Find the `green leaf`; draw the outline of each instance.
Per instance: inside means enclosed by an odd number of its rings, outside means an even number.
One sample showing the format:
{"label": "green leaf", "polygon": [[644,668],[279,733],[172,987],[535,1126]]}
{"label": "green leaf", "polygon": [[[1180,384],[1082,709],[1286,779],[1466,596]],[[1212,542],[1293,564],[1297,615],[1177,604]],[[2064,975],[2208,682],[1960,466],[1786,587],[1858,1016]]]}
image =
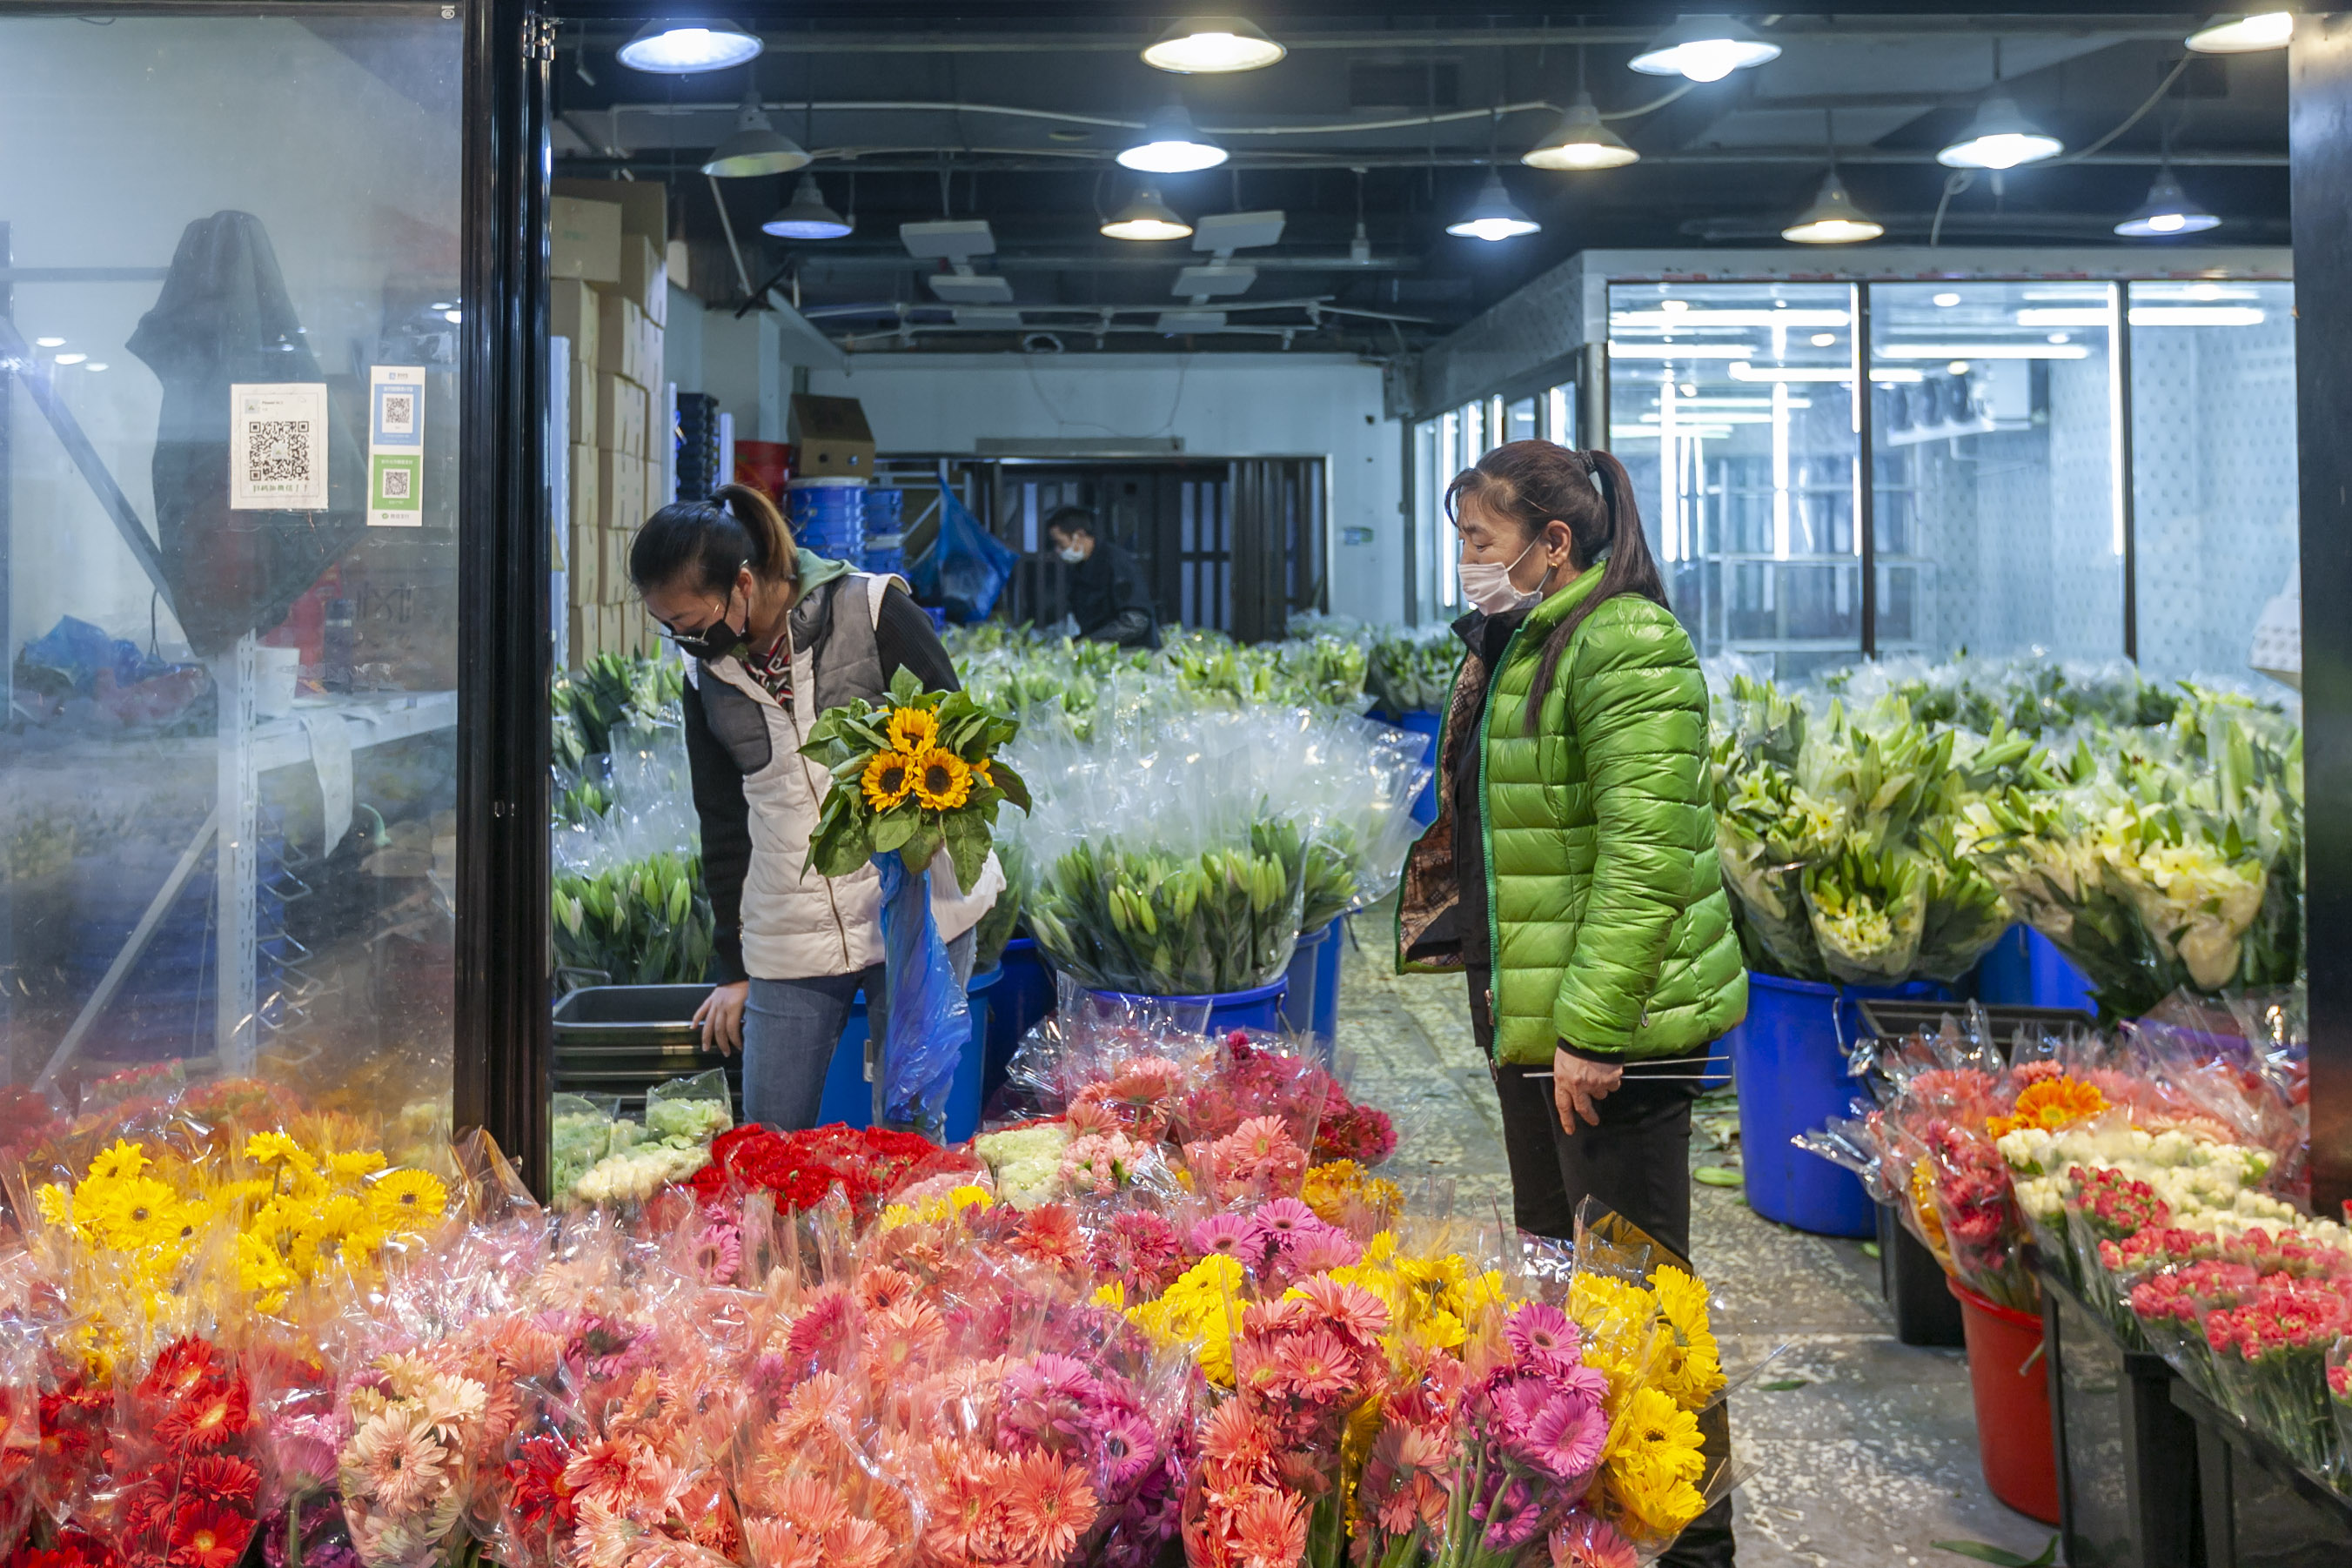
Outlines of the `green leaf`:
{"label": "green leaf", "polygon": [[1026,813],[1033,809],[1028,787],[1021,775],[1001,761],[992,760],[990,765],[991,774],[997,789],[1004,798]]}
{"label": "green leaf", "polygon": [[1873,1240],[1861,1243],[1861,1249],[1864,1255],[1874,1259],[1882,1258],[1882,1251],[1878,1243]]}
{"label": "green leaf", "polygon": [[2032,1559],[2007,1549],[1977,1541],[1942,1541],[1931,1542],[1936,1549],[1996,1565],[2000,1568],[2049,1568],[2055,1563],[2058,1539],[2054,1534],[2043,1550]]}
{"label": "green leaf", "polygon": [[975,887],[983,871],[990,848],[990,837],[982,824],[971,813],[958,813],[946,818],[945,838],[961,892],[968,893]]}
{"label": "green leaf", "polygon": [[880,814],[874,822],[869,840],[872,853],[881,854],[901,849],[913,838],[922,825],[920,816],[917,812],[901,809]]}
{"label": "green leaf", "polygon": [[1811,1380],[1801,1378],[1790,1378],[1759,1384],[1757,1387],[1763,1392],[1784,1392],[1811,1386]]}
{"label": "green leaf", "polygon": [[1739,1187],[1744,1185],[1744,1177],[1739,1172],[1719,1166],[1708,1165],[1696,1168],[1693,1173],[1694,1179],[1703,1184],[1723,1188]]}
{"label": "green leaf", "polygon": [[910,703],[923,692],[919,678],[910,669],[902,666],[894,676],[890,684],[889,693],[894,704],[903,706]]}

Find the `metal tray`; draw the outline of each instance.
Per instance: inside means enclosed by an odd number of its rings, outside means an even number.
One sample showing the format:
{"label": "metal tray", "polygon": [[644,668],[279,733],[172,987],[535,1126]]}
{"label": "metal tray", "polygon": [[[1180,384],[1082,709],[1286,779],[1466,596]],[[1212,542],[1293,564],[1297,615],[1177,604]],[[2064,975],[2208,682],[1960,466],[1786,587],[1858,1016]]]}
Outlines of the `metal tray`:
{"label": "metal tray", "polygon": [[656,1052],[693,1057],[704,1055],[692,1016],[714,987],[705,984],[601,985],[577,989],[557,1002],[553,1013],[554,1043],[560,1056],[583,1047],[625,1048],[635,1052]]}
{"label": "metal tray", "polygon": [[[1959,1017],[1969,1005],[1964,1001],[1925,1001],[1886,998],[1861,998],[1857,1003],[1866,1037],[1895,1038],[1938,1028],[1944,1016]],[[2061,1034],[2070,1027],[2095,1028],[2096,1017],[2082,1010],[2016,1005],[1980,1005],[1993,1037],[2005,1048],[2019,1026]]]}

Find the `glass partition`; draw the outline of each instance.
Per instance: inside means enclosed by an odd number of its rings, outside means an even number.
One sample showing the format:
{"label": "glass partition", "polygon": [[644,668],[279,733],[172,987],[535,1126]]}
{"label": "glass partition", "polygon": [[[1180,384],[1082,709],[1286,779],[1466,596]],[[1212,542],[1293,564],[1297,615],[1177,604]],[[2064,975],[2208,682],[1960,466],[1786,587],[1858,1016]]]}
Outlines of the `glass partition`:
{"label": "glass partition", "polygon": [[2110,658],[2123,655],[2123,536],[2116,484],[2116,404],[2111,346],[2117,285],[2094,282],[1944,282],[1871,285],[1878,653],[2003,656],[2040,649],[2063,658]]}
{"label": "glass partition", "polygon": [[1538,434],[1537,400],[1532,396],[1509,403],[1505,408],[1502,432],[1503,441],[1519,441],[1538,438]]}
{"label": "glass partition", "polygon": [[1861,648],[1859,542],[1854,531],[1852,289],[1843,284],[1625,284],[1611,289],[1610,446],[1632,475],[1646,530],[1667,581],[1670,601],[1704,656],[1733,651],[1753,657],[1780,677],[1792,679],[1858,658]]}
{"label": "glass partition", "polygon": [[[0,17],[12,85],[0,106],[0,630],[10,697],[0,739],[0,810],[9,851],[0,884],[0,1072],[67,1112],[119,1085],[257,1073],[388,1125],[395,1159],[446,1131],[451,1085],[457,682],[457,380],[462,23],[427,9],[359,5],[323,14]],[[19,1093],[8,1114],[41,1114]]]}
{"label": "glass partition", "polygon": [[2274,282],[2136,282],[2130,286],[2134,521],[2139,664],[2151,676],[2219,674],[2245,679],[2255,621],[2268,600],[2292,587],[2298,554],[2296,438],[2293,284]]}

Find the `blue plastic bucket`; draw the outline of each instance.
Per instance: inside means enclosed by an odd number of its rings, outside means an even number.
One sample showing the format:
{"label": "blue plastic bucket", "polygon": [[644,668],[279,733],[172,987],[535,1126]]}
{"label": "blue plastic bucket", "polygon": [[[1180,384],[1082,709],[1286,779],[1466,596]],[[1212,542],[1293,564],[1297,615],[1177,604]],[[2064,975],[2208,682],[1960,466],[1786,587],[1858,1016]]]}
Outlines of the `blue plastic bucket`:
{"label": "blue plastic bucket", "polygon": [[1214,1035],[1235,1029],[1255,1029],[1274,1032],[1282,1028],[1282,1003],[1289,983],[1286,974],[1267,984],[1238,992],[1215,994],[1151,997],[1106,991],[1093,991],[1089,994],[1118,1003],[1153,1003],[1176,1008],[1181,1016],[1194,1009],[1205,1009],[1204,1032]]}
{"label": "blue plastic bucket", "polygon": [[[866,1079],[866,1049],[871,1032],[867,1003],[862,991],[856,995],[845,1028],[828,1068],[818,1116],[818,1125],[838,1122],[860,1129],[873,1124],[874,1085]],[[972,1024],[970,1039],[960,1056],[946,1106],[945,1140],[952,1143],[970,1138],[977,1131],[990,1000],[980,994],[996,985],[1001,971],[973,975],[966,989]]]}
{"label": "blue plastic bucket", "polygon": [[1004,1083],[1009,1062],[1031,1027],[1055,1009],[1055,989],[1053,975],[1039,954],[1034,937],[1017,936],[1006,942],[998,965],[999,979],[992,992],[981,1090],[983,1106]]}
{"label": "blue plastic bucket", "polygon": [[1923,998],[1948,995],[1948,987],[1927,982],[1864,988],[1799,981],[1750,973],[1747,1017],[1726,1036],[1737,1079],[1746,1195],[1752,1208],[1765,1217],[1815,1234],[1863,1237],[1875,1235],[1875,1208],[1857,1175],[1792,1145],[1791,1139],[1847,1114],[1862,1086],[1847,1073],[1845,1051],[1861,1031],[1857,1001],[1866,996]]}
{"label": "blue plastic bucket", "polygon": [[2096,1013],[2090,979],[2042,934],[2029,925],[2020,923],[2010,926],[1980,962],[1977,975],[1977,995],[1985,1004],[2069,1008]]}
{"label": "blue plastic bucket", "polygon": [[[1397,714],[1376,710],[1375,716],[1398,727],[1428,737],[1423,757],[1434,768],[1437,764],[1437,750],[1442,717],[1434,711],[1413,710]],[[1414,821],[1424,827],[1434,822],[1437,812],[1436,782],[1433,771],[1432,778],[1416,798],[1412,814]]]}
{"label": "blue plastic bucket", "polygon": [[1294,956],[1286,976],[1286,989],[1280,1011],[1282,1027],[1289,1032],[1305,1035],[1315,1034],[1322,971],[1321,955],[1326,948],[1330,947],[1338,928],[1336,921],[1299,936]]}
{"label": "blue plastic bucket", "polygon": [[1328,926],[1328,939],[1317,952],[1316,978],[1317,992],[1313,1013],[1313,1033],[1325,1041],[1335,1041],[1340,984],[1342,953],[1349,930],[1349,917],[1343,916]]}

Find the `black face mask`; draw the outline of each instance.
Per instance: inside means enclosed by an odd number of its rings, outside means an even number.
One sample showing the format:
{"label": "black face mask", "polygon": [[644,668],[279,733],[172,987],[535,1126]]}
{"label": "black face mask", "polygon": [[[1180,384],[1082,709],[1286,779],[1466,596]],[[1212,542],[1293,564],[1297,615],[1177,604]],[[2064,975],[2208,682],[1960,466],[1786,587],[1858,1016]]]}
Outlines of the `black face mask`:
{"label": "black face mask", "polygon": [[[719,616],[698,632],[689,634],[664,628],[662,634],[688,657],[708,662],[725,658],[736,652],[748,639],[748,614],[743,627],[730,626],[726,619],[726,606],[722,605]],[[730,587],[727,603],[731,604],[735,591]]]}

